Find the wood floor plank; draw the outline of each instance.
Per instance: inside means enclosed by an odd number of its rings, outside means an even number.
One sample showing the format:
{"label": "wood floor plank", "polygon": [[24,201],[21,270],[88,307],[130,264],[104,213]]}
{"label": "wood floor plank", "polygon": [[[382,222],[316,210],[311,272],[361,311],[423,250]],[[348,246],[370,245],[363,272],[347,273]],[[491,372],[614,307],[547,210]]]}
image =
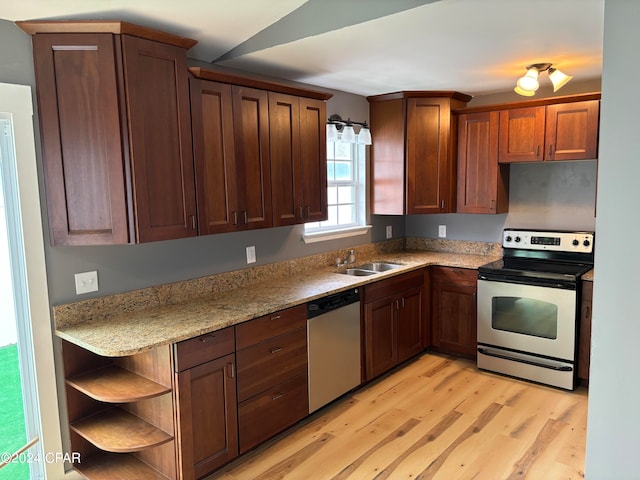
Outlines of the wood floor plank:
{"label": "wood floor plank", "polygon": [[561,479],[584,479],[584,457],[588,395],[586,389],[568,392],[477,370],[473,362],[440,354],[426,353],[403,368],[379,379],[317,412],[280,436],[224,467],[206,480],[286,479],[385,480],[427,478],[439,480]]}

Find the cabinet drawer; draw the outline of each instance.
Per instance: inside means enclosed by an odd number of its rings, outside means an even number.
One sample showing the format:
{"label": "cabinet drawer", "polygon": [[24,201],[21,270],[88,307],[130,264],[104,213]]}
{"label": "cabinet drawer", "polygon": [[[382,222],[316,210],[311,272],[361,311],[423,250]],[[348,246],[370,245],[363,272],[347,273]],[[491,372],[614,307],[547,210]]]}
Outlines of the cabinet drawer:
{"label": "cabinet drawer", "polygon": [[291,331],[306,326],[306,305],[300,305],[295,307],[268,315],[240,324],[236,326],[236,346],[238,350],[257,344],[268,339]]}
{"label": "cabinet drawer", "polygon": [[235,349],[234,327],[229,327],[224,329],[216,331],[174,344],[175,371],[179,372],[229,354],[233,353]]}
{"label": "cabinet drawer", "polygon": [[434,282],[446,283],[459,285],[474,286],[477,284],[477,279],[478,275],[477,270],[464,268],[436,266],[431,267],[431,281]]}
{"label": "cabinet drawer", "polygon": [[240,452],[243,453],[282,431],[308,415],[308,393],[307,378],[306,374],[296,376],[270,389],[260,395],[239,404],[239,432]]}
{"label": "cabinet drawer", "polygon": [[270,387],[281,383],[293,376],[307,373],[307,347],[306,328],[300,328],[290,333],[273,338],[237,352],[237,368],[238,400],[241,402],[253,396],[263,392]]}
{"label": "cabinet drawer", "polygon": [[400,275],[386,280],[382,280],[365,286],[363,296],[363,302],[367,303],[389,295],[397,293],[407,289],[422,285],[424,281],[424,273],[422,269],[419,270]]}

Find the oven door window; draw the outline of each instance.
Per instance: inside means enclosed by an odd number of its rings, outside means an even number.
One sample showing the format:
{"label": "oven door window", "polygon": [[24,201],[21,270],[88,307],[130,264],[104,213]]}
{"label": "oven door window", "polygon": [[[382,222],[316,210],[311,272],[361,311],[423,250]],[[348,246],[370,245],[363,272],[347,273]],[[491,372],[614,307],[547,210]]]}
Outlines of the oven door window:
{"label": "oven door window", "polygon": [[491,317],[492,329],[554,340],[558,338],[558,305],[537,299],[513,296],[494,296],[492,300]]}

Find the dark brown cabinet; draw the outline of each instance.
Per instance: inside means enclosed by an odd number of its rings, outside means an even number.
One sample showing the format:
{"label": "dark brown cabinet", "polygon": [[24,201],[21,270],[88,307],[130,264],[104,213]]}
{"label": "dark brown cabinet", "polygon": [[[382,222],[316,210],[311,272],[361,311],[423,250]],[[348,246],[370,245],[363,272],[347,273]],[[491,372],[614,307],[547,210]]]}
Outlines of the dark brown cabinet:
{"label": "dark brown cabinet", "polygon": [[499,162],[504,163],[593,159],[598,158],[599,100],[594,100],[579,101],[509,109],[500,111]]}
{"label": "dark brown cabinet", "polygon": [[469,358],[475,358],[477,345],[477,317],[476,312],[477,270],[449,267],[430,267],[431,285],[431,306],[432,344],[435,350]]}
{"label": "dark brown cabinet", "polygon": [[238,405],[239,444],[241,453],[248,451],[308,415],[309,409],[307,371],[306,305],[296,307],[252,320],[236,326]]}
{"label": "dark brown cabinet", "polygon": [[369,97],[371,129],[374,140],[371,152],[371,206],[373,214],[401,214],[450,213],[455,211],[455,165],[453,140],[455,136],[455,127],[451,113],[451,109],[462,108],[471,97],[455,92],[401,92]]}
{"label": "dark brown cabinet", "polygon": [[332,95],[250,79],[194,67],[189,69],[196,78],[190,79],[193,137],[200,234],[219,233],[324,220],[327,214],[326,167],[326,101]]}
{"label": "dark brown cabinet", "polygon": [[425,314],[424,274],[421,270],[371,284],[365,286],[363,295],[364,321],[365,378],[369,381],[422,351],[428,342],[427,321]]}
{"label": "dark brown cabinet", "polygon": [[238,456],[237,400],[236,393],[234,328],[230,327],[219,331],[176,344],[174,353],[176,370],[175,381],[175,389],[177,420],[177,431],[180,447],[178,451],[180,478],[187,480],[201,478]]}
{"label": "dark brown cabinet", "polygon": [[19,22],[19,26],[32,35],[48,210],[53,245],[119,244],[181,238],[196,235],[196,208],[191,137],[186,49],[194,45],[195,41],[122,22]]}
{"label": "dark brown cabinet", "polygon": [[458,116],[458,132],[457,197],[457,213],[477,213],[496,214],[508,211],[509,191],[509,165],[498,165],[499,115],[497,111],[463,114]]}
{"label": "dark brown cabinet", "polygon": [[321,100],[293,96],[279,93],[269,92],[269,121],[270,133],[273,224],[277,226],[326,220],[327,216],[326,141],[326,103]]}
{"label": "dark brown cabinet", "polygon": [[589,380],[591,342],[592,310],[593,282],[589,281],[582,281],[581,313],[580,317],[578,349],[578,378],[586,382]]}

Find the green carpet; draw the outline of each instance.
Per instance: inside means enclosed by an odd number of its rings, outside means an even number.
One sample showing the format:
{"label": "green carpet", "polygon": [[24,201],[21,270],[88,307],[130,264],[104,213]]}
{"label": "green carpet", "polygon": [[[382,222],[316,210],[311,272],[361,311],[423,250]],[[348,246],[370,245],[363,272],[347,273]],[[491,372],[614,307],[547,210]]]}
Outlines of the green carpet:
{"label": "green carpet", "polygon": [[[17,344],[0,347],[0,454],[9,453],[13,453],[27,443],[26,437],[21,386],[18,359]],[[0,469],[0,480],[29,480],[29,465],[25,463],[14,462]]]}

